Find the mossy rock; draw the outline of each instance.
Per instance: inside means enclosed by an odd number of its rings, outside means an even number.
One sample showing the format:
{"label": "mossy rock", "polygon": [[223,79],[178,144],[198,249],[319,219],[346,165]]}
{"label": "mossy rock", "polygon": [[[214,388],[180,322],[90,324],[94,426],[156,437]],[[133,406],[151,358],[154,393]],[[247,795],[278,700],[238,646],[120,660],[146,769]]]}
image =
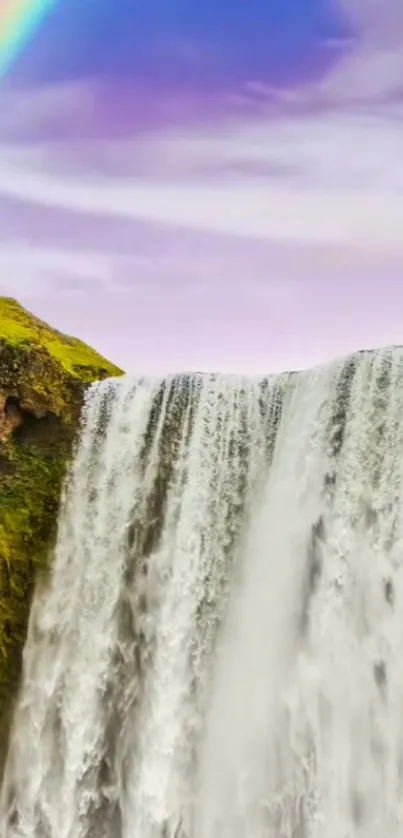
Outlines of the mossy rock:
{"label": "mossy rock", "polygon": [[83,343],[59,333],[29,313],[14,300],[0,296],[0,772],[6,748],[10,715],[20,679],[22,651],[26,635],[32,593],[38,574],[47,572],[55,535],[61,485],[70,456],[86,388],[96,380],[121,375],[121,371]]}

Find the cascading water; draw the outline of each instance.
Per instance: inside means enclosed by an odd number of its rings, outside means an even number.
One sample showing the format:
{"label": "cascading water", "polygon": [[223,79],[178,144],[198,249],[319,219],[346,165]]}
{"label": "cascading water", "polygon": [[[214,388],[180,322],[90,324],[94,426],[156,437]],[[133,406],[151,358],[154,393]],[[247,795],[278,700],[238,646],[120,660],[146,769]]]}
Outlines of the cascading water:
{"label": "cascading water", "polygon": [[35,596],[24,658],[24,674],[0,799],[2,838],[390,838],[402,838],[403,813],[403,350],[366,352],[314,372],[251,380],[233,377],[192,375],[160,380],[112,380],[91,388],[84,411],[81,437],[62,506],[51,581]]}

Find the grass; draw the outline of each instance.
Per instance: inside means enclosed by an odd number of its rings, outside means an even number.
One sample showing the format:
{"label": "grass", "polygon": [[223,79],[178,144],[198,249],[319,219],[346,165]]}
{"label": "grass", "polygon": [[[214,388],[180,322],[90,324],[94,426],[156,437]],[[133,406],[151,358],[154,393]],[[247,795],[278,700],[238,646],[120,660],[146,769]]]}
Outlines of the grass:
{"label": "grass", "polygon": [[16,300],[6,297],[0,297],[0,339],[17,349],[29,349],[40,347],[47,350],[50,356],[60,364],[69,375],[82,381],[90,381],[97,377],[98,372],[101,377],[114,377],[122,374],[121,369],[107,361],[97,352],[78,339],[67,336],[53,329],[45,323],[25,310]]}

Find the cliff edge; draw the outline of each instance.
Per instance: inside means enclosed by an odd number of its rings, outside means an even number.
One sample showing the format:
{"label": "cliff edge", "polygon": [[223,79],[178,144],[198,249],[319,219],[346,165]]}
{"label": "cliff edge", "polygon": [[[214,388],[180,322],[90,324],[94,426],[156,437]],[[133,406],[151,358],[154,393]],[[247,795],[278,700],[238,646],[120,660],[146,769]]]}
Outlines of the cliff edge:
{"label": "cliff edge", "polygon": [[0,772],[7,744],[10,715],[20,676],[23,644],[25,640],[32,593],[38,573],[46,572],[55,534],[61,485],[77,427],[86,387],[93,381],[122,374],[120,370],[80,341],[61,334],[29,313],[13,299],[0,297]]}

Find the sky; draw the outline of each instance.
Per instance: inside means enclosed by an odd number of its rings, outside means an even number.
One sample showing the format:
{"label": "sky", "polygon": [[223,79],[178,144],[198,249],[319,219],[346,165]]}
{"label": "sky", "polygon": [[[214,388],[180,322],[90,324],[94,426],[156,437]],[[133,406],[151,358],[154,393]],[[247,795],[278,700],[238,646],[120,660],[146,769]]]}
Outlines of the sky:
{"label": "sky", "polygon": [[399,0],[121,0],[60,0],[0,81],[0,293],[11,295],[57,328],[81,337],[128,371],[154,374],[188,369],[267,373],[310,366],[359,349],[403,342],[403,3]]}

